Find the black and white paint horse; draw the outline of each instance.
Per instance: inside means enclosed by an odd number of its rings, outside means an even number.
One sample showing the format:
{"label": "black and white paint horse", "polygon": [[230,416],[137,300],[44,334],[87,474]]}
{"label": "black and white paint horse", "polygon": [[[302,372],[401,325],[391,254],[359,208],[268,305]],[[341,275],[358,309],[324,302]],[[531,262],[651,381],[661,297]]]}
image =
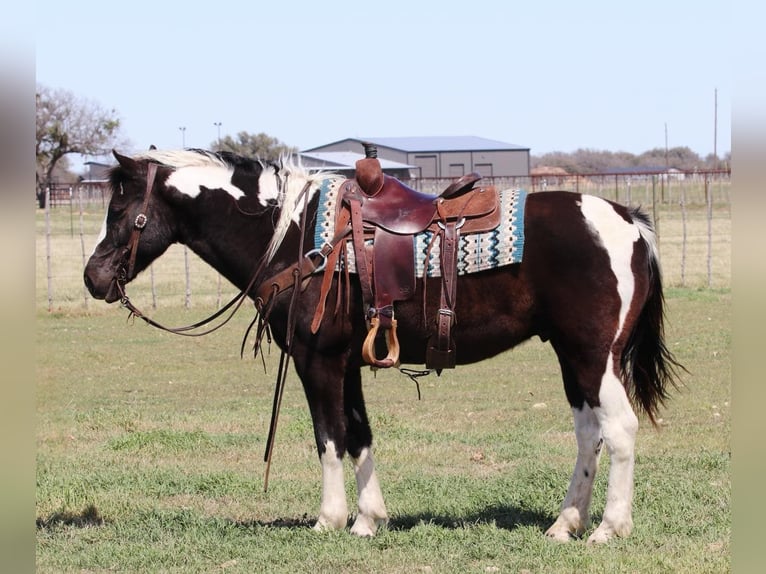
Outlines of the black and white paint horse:
{"label": "black and white paint horse", "polygon": [[[654,421],[680,366],[663,343],[663,295],[655,234],[647,216],[639,210],[578,193],[548,191],[527,195],[524,227],[526,241],[523,262],[458,277],[457,322],[453,330],[460,365],[492,357],[535,335],[550,342],[560,362],[565,392],[573,414],[578,451],[574,471],[558,517],[546,533],[560,542],[583,534],[589,525],[589,508],[602,444],[611,458],[605,509],[601,522],[587,541],[598,543],[631,533],[635,439],[639,423],[633,405]],[[296,264],[296,254],[311,251],[320,183],[334,175],[309,173],[290,163],[260,162],[225,153],[155,150],[131,158],[114,153],[119,164],[110,174],[112,194],[100,240],[84,271],[84,280],[93,297],[111,302],[121,299],[121,288],[176,242],[186,245],[240,289],[247,288],[257,268],[263,280]],[[360,350],[367,331],[358,282],[352,274],[349,313],[326,313],[316,335],[310,328],[322,280],[309,280],[300,297],[291,353],[309,405],[322,471],[322,493],[316,528],[345,529],[349,516],[344,488],[343,459],[347,452],[352,462],[358,491],[358,510],[350,532],[371,537],[388,518],[372,456],[372,435],[363,397]],[[438,303],[439,279],[428,279],[425,316],[420,282],[413,298],[396,306],[402,364],[423,364],[429,336]],[[268,321],[275,341],[284,348],[291,291],[279,294]],[[336,276],[328,298],[332,302],[343,283]],[[298,232],[305,204],[307,233]],[[308,202],[298,198],[308,183]],[[146,189],[148,169],[154,181]]]}

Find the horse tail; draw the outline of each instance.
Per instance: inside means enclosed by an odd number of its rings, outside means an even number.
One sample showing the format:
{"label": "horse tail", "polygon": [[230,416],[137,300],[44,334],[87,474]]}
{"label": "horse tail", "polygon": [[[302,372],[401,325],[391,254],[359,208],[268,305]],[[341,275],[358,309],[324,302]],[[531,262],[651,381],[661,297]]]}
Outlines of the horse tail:
{"label": "horse tail", "polygon": [[681,371],[687,371],[675,358],[665,343],[664,325],[665,315],[665,304],[656,235],[648,215],[638,208],[633,208],[630,213],[639,230],[641,238],[648,252],[649,292],[622,354],[620,367],[623,380],[627,382],[628,393],[633,403],[644,411],[655,426],[658,411],[668,398],[670,387],[678,388],[678,378]]}

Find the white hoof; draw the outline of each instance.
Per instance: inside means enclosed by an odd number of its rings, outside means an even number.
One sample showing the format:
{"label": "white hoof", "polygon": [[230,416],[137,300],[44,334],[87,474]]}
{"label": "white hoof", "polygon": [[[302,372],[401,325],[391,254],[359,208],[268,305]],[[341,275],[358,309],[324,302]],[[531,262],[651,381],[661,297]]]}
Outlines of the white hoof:
{"label": "white hoof", "polygon": [[352,534],[362,537],[374,537],[379,527],[386,525],[388,521],[388,517],[377,517],[375,518],[359,514],[356,519],[351,529]]}
{"label": "white hoof", "polygon": [[562,512],[552,526],[546,532],[546,536],[554,540],[561,542],[567,542],[575,538],[579,538],[585,531],[587,526],[581,518],[579,512],[573,508],[562,511]]}
{"label": "white hoof", "polygon": [[330,519],[329,518],[320,516],[313,528],[313,530],[318,531],[326,531],[341,530],[345,528],[347,524],[347,517],[337,517]]}
{"label": "white hoof", "polygon": [[545,533],[547,537],[557,542],[566,543],[570,541],[573,537],[568,531],[564,530],[550,528]]}
{"label": "white hoof", "polygon": [[621,537],[623,538],[629,536],[632,530],[632,521],[629,520],[618,526],[614,526],[604,521],[599,526],[589,537],[587,543],[589,545],[604,544],[616,537]]}

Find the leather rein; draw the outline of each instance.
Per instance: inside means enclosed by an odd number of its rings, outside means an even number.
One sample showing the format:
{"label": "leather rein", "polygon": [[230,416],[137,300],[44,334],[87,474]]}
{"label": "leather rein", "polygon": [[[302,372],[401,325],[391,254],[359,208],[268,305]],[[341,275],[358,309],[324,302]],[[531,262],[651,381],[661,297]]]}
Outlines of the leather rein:
{"label": "leather rein", "polygon": [[[307,282],[314,274],[324,270],[334,247],[351,229],[346,228],[320,250],[314,249],[304,254],[298,252],[298,262],[264,280],[262,276],[269,262],[265,254],[247,285],[223,307],[207,318],[185,327],[166,327],[143,314],[130,300],[125,291],[125,284],[134,271],[139,238],[149,219],[146,214],[158,166],[154,163],[148,163],[146,188],[141,210],[135,219],[131,236],[123,254],[123,262],[117,269],[114,280],[119,291],[121,305],[130,311],[129,317],[137,317],[154,327],[175,334],[195,337],[205,335],[217,330],[230,321],[251,291],[255,289],[256,318],[250,323],[242,343],[242,354],[247,337],[257,320],[258,326],[256,331],[254,349],[257,354],[263,334],[268,331],[268,322],[277,294],[293,289],[288,309],[286,340],[280,359],[272,408],[272,413],[264,456],[266,466],[264,480],[264,492],[268,487],[269,475],[277,426],[290,358],[298,313],[297,308],[298,299]],[[303,248],[306,229],[309,193],[311,182],[307,182],[296,199],[296,206],[302,199],[303,208],[300,230],[299,250]],[[231,308],[230,314],[219,323],[203,331],[194,331],[218,319]],[[278,187],[287,186],[287,181],[278,180]]]}

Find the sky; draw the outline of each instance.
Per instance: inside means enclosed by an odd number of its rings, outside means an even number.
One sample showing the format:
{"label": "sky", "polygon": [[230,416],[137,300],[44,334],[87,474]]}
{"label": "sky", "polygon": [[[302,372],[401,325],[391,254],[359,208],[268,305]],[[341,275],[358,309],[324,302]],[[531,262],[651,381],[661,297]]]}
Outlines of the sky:
{"label": "sky", "polygon": [[659,147],[686,145],[703,157],[717,149],[720,156],[731,150],[732,64],[731,3],[720,1],[645,0],[641,2],[581,1],[440,0],[367,2],[337,1],[168,2],[137,0],[118,2],[39,0],[35,20],[36,83],[52,88],[63,88],[118,113],[128,152],[149,148],[211,147],[219,135],[263,132],[301,150],[347,138],[448,135],[471,135],[529,147],[533,155],[584,148],[639,153]]}

